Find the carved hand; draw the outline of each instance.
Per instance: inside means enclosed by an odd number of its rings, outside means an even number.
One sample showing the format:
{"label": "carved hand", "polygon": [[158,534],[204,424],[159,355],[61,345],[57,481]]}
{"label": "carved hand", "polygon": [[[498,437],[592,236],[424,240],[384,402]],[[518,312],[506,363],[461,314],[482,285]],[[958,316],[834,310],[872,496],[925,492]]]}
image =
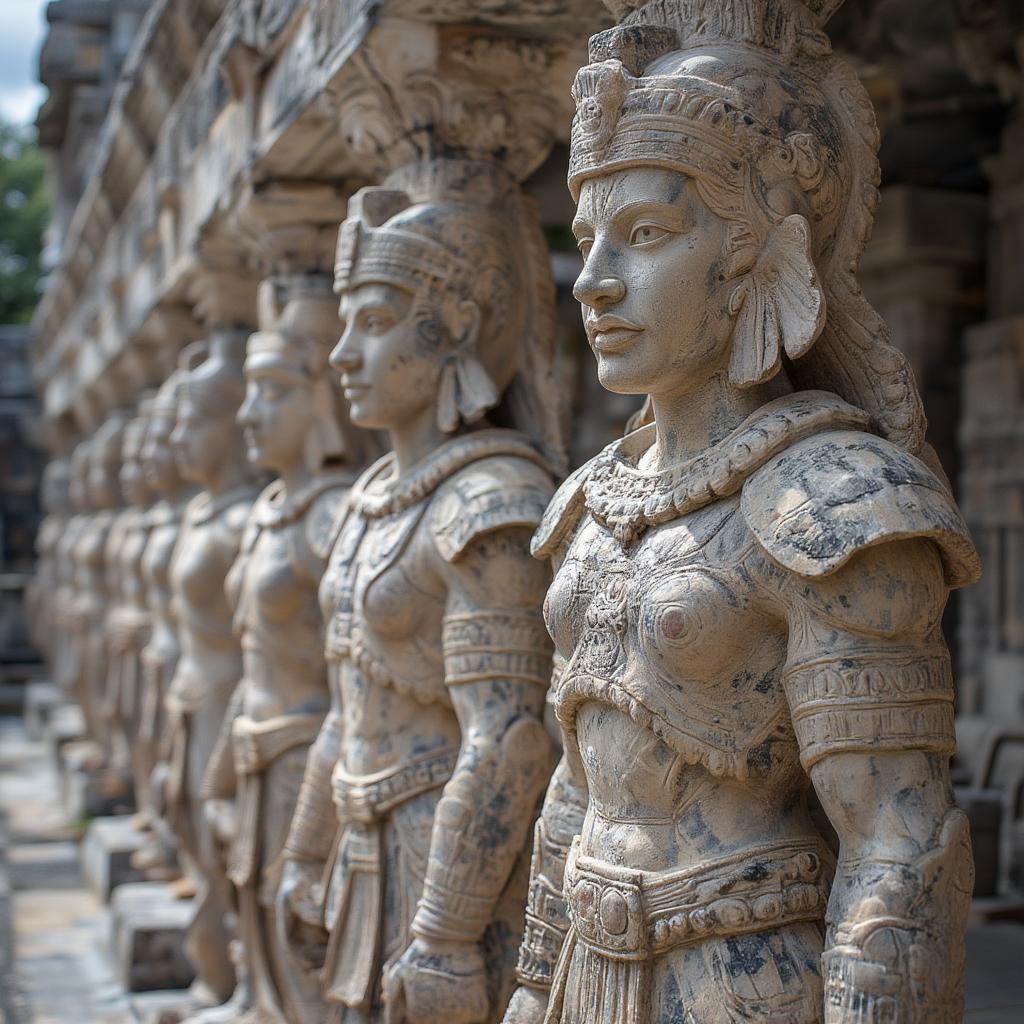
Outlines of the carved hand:
{"label": "carved hand", "polygon": [[504,1016],[502,1024],[543,1024],[548,1002],[547,993],[525,986],[520,986],[513,994]]}
{"label": "carved hand", "polygon": [[321,969],[329,935],[324,926],[324,915],[322,885],[323,865],[289,858],[284,861],[281,881],[276,896],[278,938],[283,948],[288,948],[315,969]]}
{"label": "carved hand", "polygon": [[385,1024],[436,1024],[439,1020],[449,1024],[479,1024],[488,1018],[489,1009],[483,956],[477,943],[427,941],[416,938],[384,978]]}
{"label": "carved hand", "polygon": [[321,879],[325,867],[319,863],[288,858],[284,862],[282,877],[278,892],[278,904],[285,912],[285,916],[293,916],[305,924],[324,929],[324,897]]}
{"label": "carved hand", "polygon": [[236,807],[233,800],[225,799],[209,799],[204,801],[203,814],[217,841],[223,849],[228,848],[234,840],[237,832],[237,820]]}

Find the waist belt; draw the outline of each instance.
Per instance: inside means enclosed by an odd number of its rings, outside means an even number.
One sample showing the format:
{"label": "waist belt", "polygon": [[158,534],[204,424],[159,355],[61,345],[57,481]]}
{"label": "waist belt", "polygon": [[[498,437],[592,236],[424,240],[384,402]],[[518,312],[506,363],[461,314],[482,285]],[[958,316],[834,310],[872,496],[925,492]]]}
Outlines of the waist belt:
{"label": "waist belt", "polygon": [[316,738],[323,719],[323,715],[296,714],[280,716],[264,721],[257,721],[241,715],[232,722],[232,746],[235,770],[240,775],[250,775],[260,772],[279,757],[296,746],[311,744]]}
{"label": "waist belt", "polygon": [[419,756],[388,770],[370,775],[350,775],[337,764],[332,774],[333,797],[340,823],[373,823],[385,818],[392,810],[419,795],[444,785],[453,773],[458,755],[458,748],[447,747]]}
{"label": "waist belt", "polygon": [[419,795],[443,786],[453,774],[459,748],[447,747],[425,754],[382,772],[363,776],[350,775],[337,765],[332,775],[333,796],[343,828],[330,877],[325,917],[330,933],[322,975],[325,998],[368,1014],[379,979],[383,929],[385,870],[383,820],[395,809]]}
{"label": "waist belt", "polygon": [[575,839],[565,868],[565,891],[576,938],[602,956],[616,960],[644,960],[713,936],[728,936],[767,930],[802,921],[822,919],[831,881],[830,861],[819,843],[794,844],[790,842],[743,853],[696,869],[677,872],[649,872],[624,869],[579,854],[579,836]]}

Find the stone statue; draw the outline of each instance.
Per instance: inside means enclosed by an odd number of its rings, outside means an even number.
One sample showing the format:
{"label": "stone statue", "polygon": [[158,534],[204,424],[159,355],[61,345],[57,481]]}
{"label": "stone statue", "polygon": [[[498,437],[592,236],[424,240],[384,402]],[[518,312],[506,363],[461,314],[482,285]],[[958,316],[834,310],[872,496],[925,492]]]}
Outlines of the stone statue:
{"label": "stone statue", "polygon": [[146,870],[150,877],[175,877],[173,833],[164,815],[162,779],[166,778],[166,718],[163,707],[178,660],[180,649],[172,608],[170,567],[190,489],[177,466],[170,440],[175,425],[183,378],[180,370],[171,373],[149,405],[147,426],[141,453],[141,465],[150,489],[157,498],[149,513],[149,537],[141,563],[150,623],[149,639],[141,654],[140,708],[135,739],[142,783],[136,799],[147,814],[151,834],[143,847],[132,856],[133,867]]}
{"label": "stone statue", "polygon": [[45,657],[56,682],[58,673],[57,658],[62,636],[67,629],[60,616],[60,592],[63,570],[61,543],[69,529],[74,513],[70,496],[71,471],[70,460],[66,458],[54,458],[45,465],[40,483],[40,502],[45,515],[38,528],[36,539],[36,571],[25,592],[26,611],[31,642]]}
{"label": "stone statue", "polygon": [[187,952],[198,974],[194,994],[199,1004],[213,1005],[227,998],[234,989],[234,971],[228,956],[225,916],[230,904],[230,886],[219,857],[216,839],[203,811],[201,783],[232,692],[242,673],[241,649],[232,629],[232,614],[224,590],[225,578],[238,552],[242,531],[256,492],[235,417],[243,396],[241,365],[246,334],[241,331],[217,329],[209,340],[188,346],[182,356],[183,375],[177,419],[170,439],[181,474],[202,489],[187,505],[170,567],[172,604],[180,651],[165,701],[170,750],[164,794],[167,815],[197,886],[198,907],[187,938]]}
{"label": "stone statue", "polygon": [[[92,512],[76,543],[76,604],[75,621],[79,654],[76,659],[91,737],[100,745],[109,768],[115,773],[125,773],[127,751],[116,743],[111,733],[109,694],[111,657],[107,619],[113,606],[113,588],[117,582],[116,554],[123,534],[116,527],[123,508],[123,496],[119,480],[124,433],[128,419],[125,411],[117,411],[99,427],[89,442],[86,491],[88,504]],[[111,774],[108,788],[113,789],[115,777]]]}
{"label": "stone statue", "polygon": [[147,430],[151,395],[140,400],[137,415],[129,420],[124,431],[119,480],[126,507],[117,519],[121,540],[113,559],[110,604],[107,620],[110,666],[107,698],[108,720],[120,746],[124,749],[131,767],[136,803],[140,810],[139,825],[144,826],[147,819],[143,792],[148,784],[147,759],[138,740],[141,675],[141,653],[149,639],[150,619],[142,562],[149,539],[151,524],[148,510],[155,496],[143,472],[142,448]]}
{"label": "stone statue", "polygon": [[212,801],[233,801],[234,835],[228,857],[228,875],[237,890],[240,935],[248,977],[248,993],[235,992],[235,1005],[249,999],[253,1020],[315,1024],[323,1019],[324,1007],[317,973],[293,953],[277,920],[275,906],[284,843],[300,789],[308,751],[330,705],[317,589],[324,571],[338,515],[367,447],[349,425],[337,379],[326,362],[338,332],[337,307],[329,276],[306,274],[267,279],[263,287],[262,330],[249,337],[245,365],[246,395],[238,414],[251,463],[278,476],[256,500],[243,535],[240,553],[227,578],[227,594],[235,609],[235,630],[241,641],[244,671],[206,774],[204,793]]}
{"label": "stone statue", "polygon": [[[575,287],[602,384],[608,391],[649,396],[635,429],[568,478],[551,505],[533,545],[556,569],[545,612],[558,654],[553,700],[566,751],[538,825],[520,980],[506,1023],[593,1024],[960,1022],[965,932],[973,872],[966,816],[952,802],[948,763],[954,748],[952,679],[939,621],[950,589],[976,580],[979,563],[946,481],[923,439],[925,423],[913,378],[854,279],[877,199],[877,136],[871,104],[851,68],[831,55],[823,26],[839,0],[656,0],[608,3],[623,23],[591,41],[591,64],[577,74],[569,185],[578,207],[574,228],[585,263]],[[832,849],[816,801],[839,839]]]}
{"label": "stone statue", "polygon": [[89,445],[87,440],[81,440],[74,449],[69,460],[68,496],[72,515],[56,546],[57,588],[55,615],[59,629],[54,656],[54,677],[58,688],[81,708],[87,737],[96,740],[88,693],[85,685],[86,677],[82,660],[84,653],[84,635],[80,625],[78,587],[81,581],[78,560],[78,544],[93,515],[88,485]]}
{"label": "stone statue", "polygon": [[[336,281],[345,328],[330,363],[339,371],[355,424],[387,431],[393,449],[355,484],[320,590],[333,704],[311,753],[287,844],[282,896],[291,911],[288,927],[325,925],[329,936],[323,975],[325,996],[343,1022],[479,1022],[499,1020],[513,981],[515,929],[522,920],[527,832],[551,767],[551,744],[541,722],[551,654],[539,611],[547,576],[528,556],[528,540],[548,500],[562,452],[550,393],[552,297],[543,242],[515,182],[490,165],[441,160],[407,168],[384,186],[357,192],[339,236]],[[328,881],[322,899],[317,886],[327,864]]]}

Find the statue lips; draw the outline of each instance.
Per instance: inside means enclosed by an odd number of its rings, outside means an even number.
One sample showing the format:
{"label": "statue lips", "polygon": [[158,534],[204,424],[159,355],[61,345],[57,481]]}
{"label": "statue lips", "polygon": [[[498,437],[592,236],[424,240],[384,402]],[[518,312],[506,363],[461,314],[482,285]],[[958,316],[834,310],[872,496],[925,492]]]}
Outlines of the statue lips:
{"label": "statue lips", "polygon": [[645,328],[625,319],[608,313],[586,322],[586,329],[592,348],[600,354],[611,354],[624,351]]}
{"label": "statue lips", "polygon": [[350,401],[361,396],[370,390],[371,385],[364,383],[350,381],[350,380],[343,376],[340,380],[345,397]]}

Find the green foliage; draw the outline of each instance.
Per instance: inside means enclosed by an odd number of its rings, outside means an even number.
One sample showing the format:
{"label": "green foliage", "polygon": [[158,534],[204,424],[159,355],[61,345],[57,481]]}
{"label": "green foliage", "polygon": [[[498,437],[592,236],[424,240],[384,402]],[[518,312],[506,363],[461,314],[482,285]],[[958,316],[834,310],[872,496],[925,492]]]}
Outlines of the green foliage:
{"label": "green foliage", "polygon": [[49,207],[44,183],[45,171],[44,159],[36,144],[34,129],[0,122],[0,324],[28,322],[39,299],[40,261],[44,234],[49,218]]}

